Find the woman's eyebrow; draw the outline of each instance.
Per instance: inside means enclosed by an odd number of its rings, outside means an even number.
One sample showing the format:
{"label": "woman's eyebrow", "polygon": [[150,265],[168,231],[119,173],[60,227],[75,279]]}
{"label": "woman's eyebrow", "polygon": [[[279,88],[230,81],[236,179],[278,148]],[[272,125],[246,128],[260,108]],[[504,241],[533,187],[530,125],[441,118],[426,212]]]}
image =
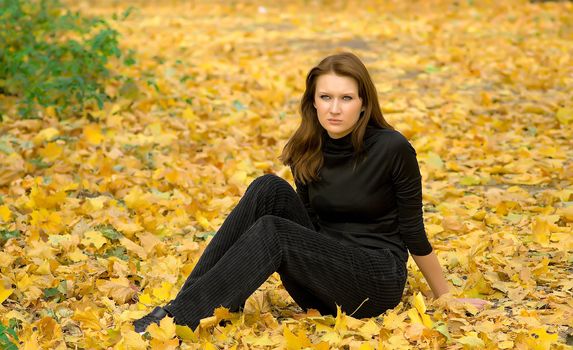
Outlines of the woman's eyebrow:
{"label": "woman's eyebrow", "polygon": [[[355,93],[353,92],[348,92],[344,93],[341,93],[341,95],[355,95]],[[320,91],[317,93],[322,94],[332,94],[329,92]]]}

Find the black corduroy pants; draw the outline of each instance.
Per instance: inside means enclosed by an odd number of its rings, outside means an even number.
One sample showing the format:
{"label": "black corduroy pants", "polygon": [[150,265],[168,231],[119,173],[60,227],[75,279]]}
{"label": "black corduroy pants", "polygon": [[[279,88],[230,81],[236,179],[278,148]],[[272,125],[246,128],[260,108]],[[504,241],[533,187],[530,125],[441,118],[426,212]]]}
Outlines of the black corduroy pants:
{"label": "black corduroy pants", "polygon": [[231,212],[209,244],[178,294],[165,308],[174,318],[177,324],[185,324],[193,328],[197,327],[201,319],[212,315],[215,308],[223,306],[237,312],[247,299],[273,272],[278,272],[285,288],[299,306],[305,309],[314,308],[325,314],[336,314],[336,305],[341,306],[342,310],[359,318],[376,316],[399,303],[403,292],[406,276],[405,265],[387,249],[374,250],[348,246],[315,230],[309,217],[298,195],[286,181],[275,175],[264,175],[253,181],[237,205]]}

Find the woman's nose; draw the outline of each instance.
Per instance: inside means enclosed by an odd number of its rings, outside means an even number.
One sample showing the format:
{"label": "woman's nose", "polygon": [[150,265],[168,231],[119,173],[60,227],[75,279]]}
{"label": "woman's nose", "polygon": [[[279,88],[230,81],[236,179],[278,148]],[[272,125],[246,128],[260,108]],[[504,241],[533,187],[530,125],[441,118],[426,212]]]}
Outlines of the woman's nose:
{"label": "woman's nose", "polygon": [[340,104],[337,99],[334,99],[332,102],[331,107],[331,111],[332,113],[336,113],[340,112]]}

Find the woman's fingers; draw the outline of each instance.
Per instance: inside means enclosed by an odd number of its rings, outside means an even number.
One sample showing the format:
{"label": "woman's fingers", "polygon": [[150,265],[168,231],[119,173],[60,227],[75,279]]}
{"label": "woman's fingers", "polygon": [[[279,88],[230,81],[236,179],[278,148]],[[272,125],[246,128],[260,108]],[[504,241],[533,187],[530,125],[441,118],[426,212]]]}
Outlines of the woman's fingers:
{"label": "woman's fingers", "polygon": [[491,303],[486,300],[475,298],[457,298],[456,300],[459,302],[464,303],[468,303],[474,306],[479,309],[483,308],[486,305]]}

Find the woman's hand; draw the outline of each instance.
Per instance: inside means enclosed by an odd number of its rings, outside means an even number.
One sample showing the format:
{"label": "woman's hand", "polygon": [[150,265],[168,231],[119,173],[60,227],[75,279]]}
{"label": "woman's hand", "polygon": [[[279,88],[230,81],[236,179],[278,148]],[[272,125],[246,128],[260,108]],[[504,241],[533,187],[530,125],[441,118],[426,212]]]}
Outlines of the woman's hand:
{"label": "woman's hand", "polygon": [[490,302],[482,299],[476,298],[454,298],[455,302],[466,303],[470,304],[477,308],[479,310],[481,310],[485,306],[491,304]]}
{"label": "woman's hand", "polygon": [[454,311],[460,311],[464,310],[469,311],[468,306],[470,305],[479,311],[483,309],[487,305],[491,305],[491,302],[483,299],[475,298],[460,298],[456,297],[449,293],[447,293],[437,298],[434,302],[436,306],[445,308]]}

